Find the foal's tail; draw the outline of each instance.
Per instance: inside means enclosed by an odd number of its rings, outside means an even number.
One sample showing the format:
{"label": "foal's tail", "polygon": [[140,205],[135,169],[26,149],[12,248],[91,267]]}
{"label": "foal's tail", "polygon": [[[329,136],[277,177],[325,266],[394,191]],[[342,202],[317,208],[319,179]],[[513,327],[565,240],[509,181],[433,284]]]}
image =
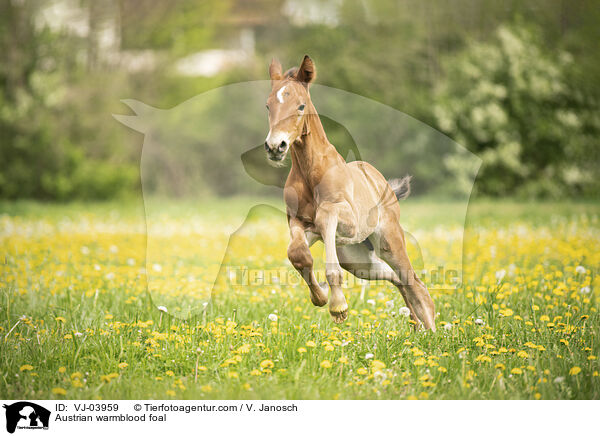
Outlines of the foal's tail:
{"label": "foal's tail", "polygon": [[392,179],[388,181],[395,195],[398,200],[403,200],[407,198],[410,194],[410,186],[411,176],[408,175],[400,179]]}

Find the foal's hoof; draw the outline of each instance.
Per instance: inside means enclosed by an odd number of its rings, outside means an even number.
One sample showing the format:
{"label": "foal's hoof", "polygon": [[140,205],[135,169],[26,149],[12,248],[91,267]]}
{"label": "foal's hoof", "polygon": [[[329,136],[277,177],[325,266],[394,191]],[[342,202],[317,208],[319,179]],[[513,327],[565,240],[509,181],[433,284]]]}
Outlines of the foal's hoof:
{"label": "foal's hoof", "polygon": [[345,309],[339,310],[331,310],[330,308],[330,314],[332,318],[335,323],[342,323],[346,321],[348,317],[348,308],[346,307]]}
{"label": "foal's hoof", "polygon": [[311,292],[310,295],[311,302],[316,306],[320,307],[325,306],[328,302],[328,298],[326,293],[322,292],[319,294],[315,294]]}

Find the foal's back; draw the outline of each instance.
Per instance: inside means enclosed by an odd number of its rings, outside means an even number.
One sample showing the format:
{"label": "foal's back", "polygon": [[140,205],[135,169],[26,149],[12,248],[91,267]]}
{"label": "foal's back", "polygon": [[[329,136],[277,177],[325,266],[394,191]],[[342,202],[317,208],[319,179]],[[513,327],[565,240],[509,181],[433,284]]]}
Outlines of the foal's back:
{"label": "foal's back", "polygon": [[384,209],[399,212],[399,206],[396,198],[389,184],[382,174],[373,166],[370,163],[362,161],[354,161],[347,164],[351,174],[354,186],[354,197],[361,206],[361,209],[373,210],[375,208],[383,207]]}

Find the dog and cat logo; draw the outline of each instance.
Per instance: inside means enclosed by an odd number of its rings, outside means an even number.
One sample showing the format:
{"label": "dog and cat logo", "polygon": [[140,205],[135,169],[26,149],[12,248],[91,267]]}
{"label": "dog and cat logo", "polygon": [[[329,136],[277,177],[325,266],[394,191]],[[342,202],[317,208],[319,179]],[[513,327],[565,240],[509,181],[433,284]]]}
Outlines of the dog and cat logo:
{"label": "dog and cat logo", "polygon": [[8,405],[2,405],[6,410],[6,429],[10,434],[14,433],[16,429],[41,429],[48,430],[50,417],[51,412],[45,408],[34,403],[25,401],[21,401]]}

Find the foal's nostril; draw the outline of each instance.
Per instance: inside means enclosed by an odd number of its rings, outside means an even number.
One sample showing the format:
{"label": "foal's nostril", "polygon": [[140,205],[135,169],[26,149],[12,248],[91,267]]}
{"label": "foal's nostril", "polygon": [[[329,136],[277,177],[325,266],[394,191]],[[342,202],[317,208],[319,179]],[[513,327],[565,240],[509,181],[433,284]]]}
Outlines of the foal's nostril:
{"label": "foal's nostril", "polygon": [[286,150],[288,146],[286,141],[282,141],[279,146],[278,148],[280,152],[282,152]]}
{"label": "foal's nostril", "polygon": [[269,147],[267,142],[265,142],[264,145],[265,150],[268,151],[269,151]]}

